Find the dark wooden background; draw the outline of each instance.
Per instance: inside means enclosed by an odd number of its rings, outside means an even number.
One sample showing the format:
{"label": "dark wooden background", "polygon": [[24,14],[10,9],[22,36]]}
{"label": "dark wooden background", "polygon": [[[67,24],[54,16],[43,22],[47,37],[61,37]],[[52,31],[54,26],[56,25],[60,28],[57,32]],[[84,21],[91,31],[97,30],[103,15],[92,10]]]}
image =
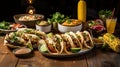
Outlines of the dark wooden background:
{"label": "dark wooden background", "polygon": [[[33,6],[35,7],[36,11],[36,13],[43,14],[45,15],[45,19],[46,18],[50,17],[50,15],[58,11],[66,15],[71,16],[71,18],[77,18],[77,4],[79,0],[34,0],[34,2]],[[22,13],[26,13],[26,10],[29,5],[27,4],[27,0],[1,0],[0,5],[0,21],[4,20],[9,21],[14,21],[13,19],[13,15]],[[119,13],[120,10],[118,9],[120,5],[119,2],[120,4],[119,0],[86,0],[87,4],[87,11],[88,9],[87,19],[93,19],[98,17],[98,15],[97,15],[99,10],[103,9],[107,9],[112,10],[115,6],[116,10],[116,14],[117,12],[116,16],[119,17],[120,14]]]}

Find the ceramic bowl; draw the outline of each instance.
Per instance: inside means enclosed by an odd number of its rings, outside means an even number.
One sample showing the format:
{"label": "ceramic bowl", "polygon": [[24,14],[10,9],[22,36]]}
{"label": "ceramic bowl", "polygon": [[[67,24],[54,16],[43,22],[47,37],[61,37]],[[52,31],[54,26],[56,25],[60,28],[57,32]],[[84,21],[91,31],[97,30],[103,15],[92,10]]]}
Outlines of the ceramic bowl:
{"label": "ceramic bowl", "polygon": [[37,25],[36,23],[36,29],[38,30],[46,33],[51,31],[51,26],[53,25],[49,24],[51,25]]}
{"label": "ceramic bowl", "polygon": [[44,20],[41,21],[36,23],[36,29],[38,30],[46,33],[51,31],[51,27],[53,26],[46,21]]}
{"label": "ceramic bowl", "polygon": [[72,32],[81,31],[82,27],[82,24],[74,26],[65,26],[58,23],[58,30],[63,33],[67,32],[72,31]]}

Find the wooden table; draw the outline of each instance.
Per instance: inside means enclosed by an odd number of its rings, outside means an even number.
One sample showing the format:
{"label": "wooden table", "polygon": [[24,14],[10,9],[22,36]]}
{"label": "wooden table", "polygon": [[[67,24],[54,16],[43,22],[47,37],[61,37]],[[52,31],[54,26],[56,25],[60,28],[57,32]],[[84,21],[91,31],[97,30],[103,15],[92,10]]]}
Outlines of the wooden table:
{"label": "wooden table", "polygon": [[103,50],[96,48],[95,48],[91,51],[83,55],[82,55],[75,57],[70,58],[56,59],[46,57],[42,55],[36,50],[31,54],[29,58],[19,58],[17,57],[13,54],[12,53],[7,47],[3,45],[3,43],[4,37],[0,37],[0,67],[120,67],[120,54],[118,54],[112,51],[108,50]]}

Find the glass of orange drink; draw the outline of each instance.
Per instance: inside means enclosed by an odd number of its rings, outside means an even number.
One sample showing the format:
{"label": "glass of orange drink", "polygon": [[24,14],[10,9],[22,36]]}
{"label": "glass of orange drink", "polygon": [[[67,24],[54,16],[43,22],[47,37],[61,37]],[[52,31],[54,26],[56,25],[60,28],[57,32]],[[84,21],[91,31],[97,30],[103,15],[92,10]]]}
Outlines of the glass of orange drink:
{"label": "glass of orange drink", "polygon": [[106,18],[106,24],[107,32],[110,33],[114,33],[115,27],[116,27],[117,19],[118,18]]}

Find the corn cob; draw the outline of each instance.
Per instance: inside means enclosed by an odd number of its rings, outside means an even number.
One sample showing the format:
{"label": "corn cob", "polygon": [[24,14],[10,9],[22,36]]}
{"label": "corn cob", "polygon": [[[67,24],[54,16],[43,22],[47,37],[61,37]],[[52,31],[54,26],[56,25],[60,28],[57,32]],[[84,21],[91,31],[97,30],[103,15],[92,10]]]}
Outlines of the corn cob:
{"label": "corn cob", "polygon": [[103,39],[105,43],[107,43],[110,48],[114,51],[116,52],[120,52],[120,39],[113,35],[114,34],[107,33],[103,35]]}

